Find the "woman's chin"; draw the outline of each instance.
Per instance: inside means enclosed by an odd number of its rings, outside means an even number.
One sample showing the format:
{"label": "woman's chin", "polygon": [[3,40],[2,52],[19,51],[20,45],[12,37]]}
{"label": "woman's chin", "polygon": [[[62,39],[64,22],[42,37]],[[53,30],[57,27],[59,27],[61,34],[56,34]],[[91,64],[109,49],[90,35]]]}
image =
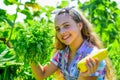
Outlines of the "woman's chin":
{"label": "woman's chin", "polygon": [[70,45],[72,43],[70,42],[64,42],[65,45]]}

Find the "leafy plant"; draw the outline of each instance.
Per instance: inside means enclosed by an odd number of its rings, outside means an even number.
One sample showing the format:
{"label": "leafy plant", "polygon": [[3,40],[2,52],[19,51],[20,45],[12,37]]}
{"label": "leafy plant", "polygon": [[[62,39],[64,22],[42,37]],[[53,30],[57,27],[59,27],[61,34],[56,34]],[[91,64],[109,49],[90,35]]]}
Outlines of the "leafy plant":
{"label": "leafy plant", "polygon": [[13,44],[14,44],[14,48],[17,56],[18,56],[20,60],[24,60],[25,63],[29,63],[31,61],[36,61],[34,62],[40,61],[41,63],[42,64],[47,62],[50,58],[50,55],[52,54],[50,54],[52,51],[53,36],[52,27],[49,26],[44,24],[44,26],[42,23],[35,21],[37,22],[33,22],[33,24],[29,25],[29,27],[25,25],[23,29],[23,27],[24,26],[20,25],[22,27],[18,30],[20,31],[16,34],[16,36],[15,40]]}
{"label": "leafy plant", "polygon": [[[4,0],[4,3],[6,6],[15,4],[16,6],[17,4],[16,13],[11,15],[12,14],[7,13],[5,9],[0,9],[0,59],[0,80],[35,80],[35,79],[32,74],[30,67],[28,63],[31,61],[39,62],[44,65],[51,57],[51,53],[53,49],[53,41],[54,35],[53,24],[52,24],[50,12],[55,9],[54,7],[48,6],[43,7],[36,3],[36,0],[29,0],[31,1],[24,3],[26,4],[21,3],[21,0]],[[120,23],[119,24],[120,18],[120,10],[117,6],[117,4],[115,1],[105,0],[90,0],[86,2],[83,4],[78,0],[78,6],[87,16],[91,22],[93,25],[94,23],[95,30],[99,35],[103,42],[106,48],[110,45],[112,46],[110,50],[109,51],[109,56],[112,61],[115,68],[118,79],[120,79],[119,74],[120,76],[120,64],[119,66],[120,58],[120,54],[119,56],[120,50],[120,44],[119,46],[120,40],[120,27],[119,29]],[[26,17],[23,23],[19,22],[16,22],[18,12],[25,15]],[[62,8],[68,6],[70,2],[62,0],[61,3],[56,5],[56,8]],[[50,76],[50,77],[45,80],[51,80],[55,77],[54,76]],[[33,8],[32,9],[31,11],[29,7]],[[23,9],[19,8],[21,7],[25,8]],[[23,65],[24,62],[24,67]]]}
{"label": "leafy plant", "polygon": [[12,77],[13,79],[16,75],[16,72],[18,68],[18,66],[19,66],[23,65],[21,63],[17,63],[15,58],[15,54],[12,54],[15,52],[11,49],[8,48],[8,46],[7,48],[5,44],[2,44],[0,41],[0,73],[1,71],[0,76],[0,80],[12,80]]}

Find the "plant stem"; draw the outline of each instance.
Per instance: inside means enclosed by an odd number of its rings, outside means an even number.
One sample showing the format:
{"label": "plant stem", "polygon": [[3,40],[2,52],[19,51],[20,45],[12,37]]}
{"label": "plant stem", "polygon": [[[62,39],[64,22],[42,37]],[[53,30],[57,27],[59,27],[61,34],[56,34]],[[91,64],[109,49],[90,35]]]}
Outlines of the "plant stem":
{"label": "plant stem", "polygon": [[7,67],[6,66],[4,73],[4,75],[3,80],[9,79],[7,77],[9,76],[6,76],[7,74],[6,75],[7,71]]}
{"label": "plant stem", "polygon": [[[15,17],[13,21],[13,25],[11,29],[10,35],[8,41],[10,41],[12,36],[13,31],[17,17],[19,8],[19,4],[18,3],[16,10]],[[20,4],[21,2],[21,0],[20,0]]]}

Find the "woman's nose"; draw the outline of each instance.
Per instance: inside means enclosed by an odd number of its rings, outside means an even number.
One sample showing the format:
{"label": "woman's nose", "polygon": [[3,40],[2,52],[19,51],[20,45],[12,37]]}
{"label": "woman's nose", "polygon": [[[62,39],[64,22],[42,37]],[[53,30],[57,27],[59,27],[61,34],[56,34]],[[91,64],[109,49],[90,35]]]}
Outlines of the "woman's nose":
{"label": "woman's nose", "polygon": [[63,34],[67,31],[63,28],[60,29],[60,34]]}

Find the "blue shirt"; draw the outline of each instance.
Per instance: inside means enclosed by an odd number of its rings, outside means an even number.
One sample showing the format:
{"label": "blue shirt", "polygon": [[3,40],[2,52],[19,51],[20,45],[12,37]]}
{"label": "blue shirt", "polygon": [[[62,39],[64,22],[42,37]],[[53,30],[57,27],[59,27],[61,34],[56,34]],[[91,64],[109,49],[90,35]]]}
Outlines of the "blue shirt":
{"label": "blue shirt", "polygon": [[[65,80],[77,80],[78,76],[79,76],[80,72],[77,67],[77,63],[82,59],[88,55],[94,52],[95,51],[99,50],[98,49],[86,40],[82,43],[82,44],[78,49],[74,57],[69,66],[68,65],[69,50],[69,47],[67,47],[63,50],[58,50],[60,51],[56,52],[51,61],[58,67],[59,67],[64,76]],[[106,80],[104,79],[105,75],[105,68],[106,64],[104,60],[103,60],[99,62],[101,63],[100,64],[96,72],[90,75],[91,76],[96,76],[99,78],[96,80]]]}

